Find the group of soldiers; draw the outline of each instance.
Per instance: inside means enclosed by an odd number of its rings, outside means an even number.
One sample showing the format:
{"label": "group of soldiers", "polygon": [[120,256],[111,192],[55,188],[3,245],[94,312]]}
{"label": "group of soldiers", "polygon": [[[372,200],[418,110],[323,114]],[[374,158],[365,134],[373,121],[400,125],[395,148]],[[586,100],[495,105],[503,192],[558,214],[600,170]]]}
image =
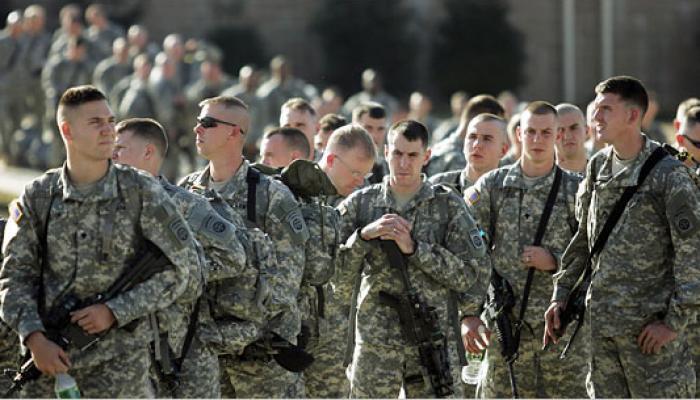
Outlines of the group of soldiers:
{"label": "group of soldiers", "polygon": [[[375,71],[362,73],[367,88],[333,113],[310,100],[312,87],[300,83],[298,95],[269,84],[269,104],[258,108],[258,98],[222,88],[195,96],[197,113],[179,112],[176,117],[193,121],[182,136],[159,111],[161,97],[141,116],[120,111],[126,99],[137,104],[146,81],[131,80],[122,100],[103,87],[70,85],[57,92],[52,119],[65,150],[65,162],[27,185],[19,199],[11,204],[3,241],[0,277],[1,357],[3,367],[20,371],[13,382],[3,382],[9,396],[50,397],[55,374],[73,375],[84,397],[197,397],[335,398],[346,397],[454,397],[695,397],[700,351],[696,310],[700,302],[700,263],[695,249],[700,247],[700,99],[681,102],[674,122],[676,149],[642,133],[650,97],[640,80],[623,75],[600,82],[585,113],[573,104],[532,101],[515,113],[490,94],[461,99],[456,118],[440,126],[413,118],[401,119],[392,98],[378,88]],[[463,367],[483,356],[476,386],[462,382]],[[192,147],[196,172],[169,155]],[[256,137],[256,112],[277,126]],[[573,304],[586,305],[575,324],[567,324]],[[155,51],[132,59],[135,65],[160,58]],[[283,72],[289,66],[278,57],[272,64]],[[260,153],[256,165],[243,157]],[[176,185],[168,179],[186,173]]]}

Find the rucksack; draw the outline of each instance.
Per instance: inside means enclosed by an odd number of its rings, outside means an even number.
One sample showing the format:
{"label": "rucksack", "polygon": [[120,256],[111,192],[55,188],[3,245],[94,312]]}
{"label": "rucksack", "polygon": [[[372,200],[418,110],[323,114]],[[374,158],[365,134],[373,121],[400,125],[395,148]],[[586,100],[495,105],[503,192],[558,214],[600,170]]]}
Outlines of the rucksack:
{"label": "rucksack", "polygon": [[327,204],[325,200],[327,196],[337,195],[337,191],[328,177],[315,162],[304,160],[295,160],[288,166],[282,169],[277,169],[261,164],[253,164],[249,170],[246,178],[249,186],[248,193],[248,210],[255,210],[255,200],[250,198],[255,192],[254,188],[259,181],[259,174],[268,175],[278,180],[288,187],[297,200],[310,235],[305,247],[306,256],[302,283],[314,286],[319,286],[328,282],[334,272],[334,265],[339,237],[339,217],[334,208]]}

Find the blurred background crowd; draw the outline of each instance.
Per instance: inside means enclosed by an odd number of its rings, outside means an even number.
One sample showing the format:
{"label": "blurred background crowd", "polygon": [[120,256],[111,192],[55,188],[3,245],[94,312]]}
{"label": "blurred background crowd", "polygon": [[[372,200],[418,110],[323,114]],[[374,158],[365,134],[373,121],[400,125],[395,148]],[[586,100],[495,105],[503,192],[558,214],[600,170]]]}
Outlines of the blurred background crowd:
{"label": "blurred background crowd", "polygon": [[245,154],[253,161],[257,156],[259,142],[266,127],[279,125],[280,106],[290,98],[303,97],[315,107],[318,120],[331,112],[349,117],[353,108],[365,101],[376,101],[386,108],[388,122],[408,117],[425,123],[435,144],[455,131],[463,107],[472,95],[487,93],[497,96],[509,116],[530,99],[577,103],[583,110],[592,97],[592,86],[604,77],[622,73],[640,77],[654,93],[643,131],[660,140],[673,137],[656,118],[671,121],[678,102],[697,93],[700,74],[700,29],[697,24],[700,1],[604,0],[583,2],[571,0],[375,0],[128,0],[99,4],[91,2],[4,0],[0,6],[6,24],[0,35],[0,157],[5,164],[41,169],[60,165],[64,156],[54,119],[56,103],[62,92],[70,86],[92,83],[105,92],[118,119],[130,117],[153,117],[164,125],[171,139],[169,176],[179,176],[198,167],[192,132],[201,99],[221,94],[236,95],[249,104],[253,118]]}

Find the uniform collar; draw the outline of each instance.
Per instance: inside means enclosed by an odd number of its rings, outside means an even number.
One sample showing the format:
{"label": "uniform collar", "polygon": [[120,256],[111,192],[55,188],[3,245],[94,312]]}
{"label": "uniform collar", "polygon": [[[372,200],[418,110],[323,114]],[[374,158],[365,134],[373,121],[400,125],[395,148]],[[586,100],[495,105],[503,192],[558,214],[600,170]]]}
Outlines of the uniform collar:
{"label": "uniform collar", "polygon": [[[432,184],[427,181],[426,175],[421,174],[422,183],[417,192],[413,197],[406,205],[403,211],[406,211],[414,208],[422,202],[435,197],[435,191]],[[389,187],[389,182],[390,176],[386,175],[381,184],[380,192],[381,194],[374,206],[380,208],[387,208],[398,211],[395,199]]]}
{"label": "uniform collar", "polygon": [[58,189],[62,192],[63,200],[71,200],[81,202],[96,202],[104,200],[109,200],[118,197],[118,183],[116,167],[110,159],[106,175],[96,182],[94,188],[88,193],[81,193],[70,180],[67,169],[67,162],[62,166],[58,185]]}
{"label": "uniform collar", "polygon": [[612,168],[614,153],[612,146],[608,146],[604,151],[605,156],[604,161],[596,177],[596,181],[603,184],[608,184],[617,187],[627,187],[637,185],[642,166],[646,160],[659,145],[655,141],[649,140],[647,136],[642,133],[642,137],[644,142],[642,149],[632,164],[624,168],[615,175],[612,174]]}
{"label": "uniform collar", "polygon": [[[528,189],[520,162],[518,162],[506,167],[508,171],[503,181],[502,187],[511,187],[519,189]],[[538,180],[534,186],[530,189],[535,189],[541,186],[551,187],[557,166],[555,164],[549,173],[545,177],[544,179]]]}

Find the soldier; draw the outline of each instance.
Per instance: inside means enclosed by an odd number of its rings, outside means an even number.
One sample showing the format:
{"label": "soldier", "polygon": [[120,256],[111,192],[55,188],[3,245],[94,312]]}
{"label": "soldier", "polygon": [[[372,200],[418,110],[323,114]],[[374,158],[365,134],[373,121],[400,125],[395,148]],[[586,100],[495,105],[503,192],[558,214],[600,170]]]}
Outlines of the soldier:
{"label": "soldier", "polygon": [[342,115],[330,113],[323,116],[319,121],[319,128],[314,138],[314,146],[317,154],[322,155],[325,150],[328,140],[332,133],[337,129],[347,124],[347,121]]}
{"label": "soldier", "polygon": [[265,120],[267,124],[273,124],[281,118],[278,113],[284,103],[288,100],[292,98],[300,97],[306,100],[311,100],[317,96],[317,91],[313,86],[294,76],[292,72],[292,64],[283,56],[279,55],[270,60],[270,79],[263,83],[257,91],[258,97],[262,99],[266,104],[265,108],[268,113]]}
{"label": "soldier", "polygon": [[200,78],[186,87],[184,91],[186,97],[189,104],[194,108],[201,100],[219,95],[224,90],[232,85],[230,78],[222,69],[220,56],[209,55],[199,64],[200,74]]}
{"label": "soldier", "polygon": [[698,248],[700,244],[699,226],[700,200],[697,182],[691,172],[678,161],[665,155],[649,173],[629,202],[601,250],[597,252],[586,266],[593,244],[625,188],[637,186],[642,166],[651,155],[659,147],[659,143],[651,140],[641,133],[641,123],[648,101],[646,90],[640,81],[632,77],[618,76],[606,80],[597,85],[593,117],[596,137],[612,146],[598,152],[592,159],[578,194],[579,229],[562,257],[562,271],[556,275],[552,301],[546,313],[546,332],[543,342],[558,341],[553,329],[559,329],[560,312],[576,280],[582,275],[585,268],[592,268],[591,282],[586,298],[586,335],[591,337],[588,385],[590,398],[635,397],[669,398],[674,397],[693,397],[695,393],[695,375],[686,338],[688,324],[693,322],[700,300]]}
{"label": "soldier", "polygon": [[20,120],[23,112],[22,108],[23,102],[21,90],[13,90],[14,86],[23,81],[24,66],[22,62],[26,49],[26,44],[23,39],[22,16],[21,11],[12,11],[6,18],[7,23],[4,31],[0,32],[0,91],[2,95],[0,99],[0,156],[9,151],[13,134],[20,126]]}
{"label": "soldier", "polygon": [[307,159],[316,161],[320,158],[321,154],[315,152],[314,145],[314,137],[319,127],[316,111],[309,102],[301,98],[291,98],[282,105],[280,113],[280,127],[290,127],[295,128],[303,132],[306,137],[309,148]]}
{"label": "soldier", "polygon": [[112,52],[112,46],[115,39],[124,37],[125,33],[123,29],[109,20],[102,4],[91,4],[86,8],[85,15],[85,19],[89,25],[86,36],[87,40],[92,44],[93,55],[96,63],[108,57]]}
{"label": "soldier", "polygon": [[[4,321],[0,320],[0,369],[12,371],[18,369],[18,356],[20,351],[19,340],[16,334]],[[0,391],[5,394],[10,388],[12,384],[12,380],[10,375],[4,373],[0,375]],[[4,218],[0,218],[0,266],[3,260],[2,245],[5,225],[7,221]]]}
{"label": "soldier", "polygon": [[[499,277],[511,286],[515,303],[510,310],[503,310],[509,314],[513,331],[516,325],[521,324],[519,355],[513,366],[519,395],[528,398],[540,397],[579,398],[585,396],[584,378],[586,373],[585,357],[571,353],[564,362],[559,360],[560,348],[540,349],[539,338],[544,328],[541,317],[548,304],[552,288],[551,274],[559,269],[559,259],[577,228],[574,214],[575,196],[580,177],[560,170],[555,164],[555,141],[559,133],[556,109],[549,103],[538,101],[529,104],[521,116],[521,124],[517,132],[523,147],[523,155],[518,163],[492,171],[483,176],[471,187],[465,191],[464,197],[469,207],[491,239],[491,263],[494,270],[492,280]],[[485,354],[486,365],[481,366],[486,371],[477,389],[487,398],[503,398],[512,396],[506,361],[501,354],[496,341],[492,341]],[[477,333],[484,322],[477,315],[463,319],[467,351],[478,354],[487,346]],[[551,191],[555,191],[551,213],[539,243],[535,243],[544,210]],[[487,336],[496,337],[489,332],[496,330],[494,318],[485,316]],[[526,282],[532,279],[530,292],[525,294]],[[521,306],[524,302],[526,306],[523,312]],[[583,348],[578,346],[577,351],[582,352]]]}
{"label": "soldier", "polygon": [[237,84],[223,91],[220,95],[237,97],[247,104],[249,108],[250,118],[250,130],[246,135],[246,142],[243,153],[248,160],[254,160],[257,155],[259,150],[258,146],[267,122],[266,118],[268,114],[265,103],[256,93],[259,83],[260,72],[252,65],[244,65],[239,71],[239,76]]}
{"label": "soldier", "polygon": [[[356,328],[357,336],[350,369],[351,383],[350,397],[397,397],[403,383],[406,397],[435,397],[438,390],[450,392],[458,378],[451,367],[457,365],[457,354],[451,350],[448,356],[436,349],[429,357],[444,357],[434,370],[428,370],[416,347],[400,324],[396,301],[409,290],[399,271],[389,266],[391,262],[378,244],[387,241],[394,242],[410,268],[409,282],[429,307],[435,307],[435,325],[430,324],[432,334],[448,335],[452,318],[448,314],[448,298],[450,289],[462,293],[471,290],[484,291],[474,285],[488,275],[486,249],[477,226],[460,198],[448,189],[425,182],[420,170],[429,158],[428,133],[423,125],[415,121],[405,120],[394,124],[389,131],[385,155],[389,164],[389,174],[382,183],[370,186],[353,193],[338,206],[341,217],[341,261],[336,277],[345,282],[352,282],[361,273],[362,278],[360,294],[357,300]],[[440,387],[433,386],[430,378],[438,374],[449,377],[451,371],[452,382],[443,380]],[[462,310],[464,315],[477,312],[479,303],[471,303],[470,309]]]}
{"label": "soldier", "polygon": [[[310,338],[308,349],[315,359],[314,363],[304,372],[306,395],[310,398],[340,398],[347,397],[349,393],[349,381],[345,373],[347,344],[351,297],[354,282],[343,282],[333,277],[329,283],[322,287],[324,296],[318,298],[320,314],[315,322],[319,334]],[[370,172],[376,156],[376,151],[371,136],[360,126],[355,124],[344,126],[335,130],[331,135],[319,165],[332,182],[338,194],[325,200],[332,206],[337,206],[345,197],[364,184],[365,178]]]}
{"label": "soldier", "polygon": [[128,45],[125,39],[120,37],[114,40],[112,47],[112,56],[101,61],[96,67],[93,76],[93,81],[96,86],[105,93],[111,93],[118,82],[133,73],[132,63],[130,62]]}
{"label": "soldier", "polygon": [[372,173],[368,180],[370,184],[382,183],[384,176],[388,174],[388,166],[386,161],[383,156],[386,137],[386,125],[387,117],[385,108],[379,103],[368,102],[356,107],[352,112],[352,123],[361,125],[371,136],[375,145],[377,157],[374,165],[372,169]]}
{"label": "soldier", "polygon": [[26,71],[26,83],[27,91],[24,97],[27,104],[28,111],[33,115],[37,124],[41,124],[44,118],[45,96],[41,84],[41,72],[43,67],[47,60],[48,53],[51,42],[51,35],[46,31],[45,27],[46,21],[45,10],[41,5],[34,4],[27,7],[24,11],[24,29],[27,40]]}
{"label": "soldier", "polygon": [[[256,174],[242,157],[242,150],[249,123],[249,117],[246,105],[237,98],[220,96],[202,101],[197,125],[194,129],[198,153],[210,161],[204,170],[188,175],[180,184],[187,189],[208,188],[213,189],[241,216],[267,233],[275,244],[278,263],[282,266],[276,275],[269,277],[271,291],[281,300],[271,306],[268,330],[290,343],[296,344],[301,324],[297,300],[303,272],[304,258],[303,248],[308,237],[308,232],[297,203],[288,189],[282,184],[263,175]],[[241,356],[224,355],[219,358],[226,376],[238,397],[303,397],[300,374],[285,370],[267,355],[260,357],[253,357],[244,352]],[[248,195],[250,185],[255,185],[255,196]],[[254,209],[248,209],[249,203],[255,203]]]}
{"label": "soldier", "polygon": [[448,137],[456,130],[459,125],[460,118],[466,104],[469,99],[469,97],[465,91],[457,91],[451,95],[450,99],[451,117],[441,122],[432,134],[432,145],[437,144]]}
{"label": "soldier", "polygon": [[464,168],[466,162],[463,151],[464,143],[468,125],[471,119],[480,114],[485,113],[490,113],[498,116],[503,117],[504,113],[503,109],[496,99],[489,95],[479,95],[470,99],[465,107],[460,120],[460,124],[456,131],[446,139],[434,146],[432,156],[425,170],[426,174],[430,176],[440,173]]}
{"label": "soldier", "polygon": [[588,159],[585,144],[587,137],[587,125],[585,121],[585,117],[582,112],[577,106],[567,103],[562,103],[556,106],[559,120],[559,124],[560,134],[556,143],[556,153],[557,165],[562,169],[576,173],[584,174]]}
{"label": "soldier", "polygon": [[286,127],[275,128],[267,132],[262,140],[260,154],[260,162],[274,168],[282,168],[287,166],[293,161],[297,159],[309,159],[309,148],[307,139],[304,133],[298,129]]}
{"label": "soldier", "polygon": [[[172,202],[155,181],[131,168],[113,165],[110,161],[114,140],[114,117],[102,93],[91,85],[67,89],[59,103],[57,121],[66,148],[67,160],[63,168],[49,171],[26,186],[18,202],[13,203],[4,246],[5,259],[0,276],[1,316],[19,335],[21,341],[29,350],[36,366],[43,374],[38,380],[24,386],[23,395],[30,397],[50,397],[53,391],[50,376],[68,372],[74,377],[85,397],[146,397],[151,395],[147,378],[148,360],[147,345],[149,337],[143,317],[169,305],[188,288],[198,284],[199,257],[190,230]],[[87,299],[104,292],[129,268],[138,248],[146,239],[158,246],[172,263],[134,287],[89,306],[71,312],[70,321],[86,333],[100,336],[100,340],[84,351],[69,345],[65,350],[46,337],[45,318],[56,316],[51,310],[72,295],[80,299]]]}
{"label": "soldier", "polygon": [[465,169],[436,174],[429,179],[434,184],[440,183],[448,185],[456,189],[457,193],[462,196],[465,190],[471,186],[484,174],[498,167],[500,159],[508,152],[508,145],[505,120],[497,115],[484,113],[479,115],[471,120],[467,128],[467,133],[463,151],[467,163]]}
{"label": "soldier", "polygon": [[[118,114],[121,118],[140,117],[152,117],[156,115],[156,96],[153,95],[149,86],[149,79],[152,69],[152,64],[146,55],[139,55],[134,59],[133,66],[133,74],[123,81],[129,83],[128,87],[124,91],[118,106]],[[123,84],[120,84],[117,92],[123,89]]]}
{"label": "soldier", "polygon": [[385,91],[383,87],[383,80],[378,71],[369,68],[364,70],[361,76],[361,83],[363,90],[353,95],[347,100],[343,106],[343,110],[344,114],[349,116],[353,114],[355,109],[361,105],[367,103],[377,103],[384,107],[389,122],[393,114],[399,111],[399,103],[393,96]]}
{"label": "soldier", "polygon": [[[181,213],[186,219],[198,242],[203,248],[206,261],[204,271],[207,287],[207,298],[211,301],[216,299],[213,282],[221,281],[223,276],[229,279],[237,276],[245,266],[245,252],[235,233],[244,226],[237,227],[219,215],[205,198],[172,184],[159,174],[168,146],[166,133],[161,125],[154,120],[145,118],[135,118],[121,121],[116,127],[117,136],[113,157],[114,161],[138,168],[154,176],[173,200]],[[176,308],[165,310],[171,314],[157,320],[161,323],[170,322],[171,326],[163,330],[168,332],[168,339],[175,335],[185,341],[170,347],[177,358],[175,372],[178,376],[179,383],[171,393],[166,388],[167,381],[161,376],[170,365],[162,365],[165,361],[161,359],[161,370],[156,374],[158,397],[193,398],[220,398],[219,375],[219,365],[217,355],[211,345],[205,342],[210,316],[208,310],[210,302],[200,301],[197,312],[199,321],[196,327],[186,324],[191,312],[191,307],[184,307],[184,313]],[[152,354],[154,361],[161,354]],[[187,341],[188,335],[192,335],[189,344]]]}
{"label": "soldier", "polygon": [[674,127],[676,131],[675,137],[680,151],[685,151],[689,154],[685,161],[685,165],[697,172],[700,172],[700,125],[697,124],[696,116],[688,114],[690,110],[700,106],[700,99],[692,98],[683,102],[679,105],[677,115],[674,121]]}

